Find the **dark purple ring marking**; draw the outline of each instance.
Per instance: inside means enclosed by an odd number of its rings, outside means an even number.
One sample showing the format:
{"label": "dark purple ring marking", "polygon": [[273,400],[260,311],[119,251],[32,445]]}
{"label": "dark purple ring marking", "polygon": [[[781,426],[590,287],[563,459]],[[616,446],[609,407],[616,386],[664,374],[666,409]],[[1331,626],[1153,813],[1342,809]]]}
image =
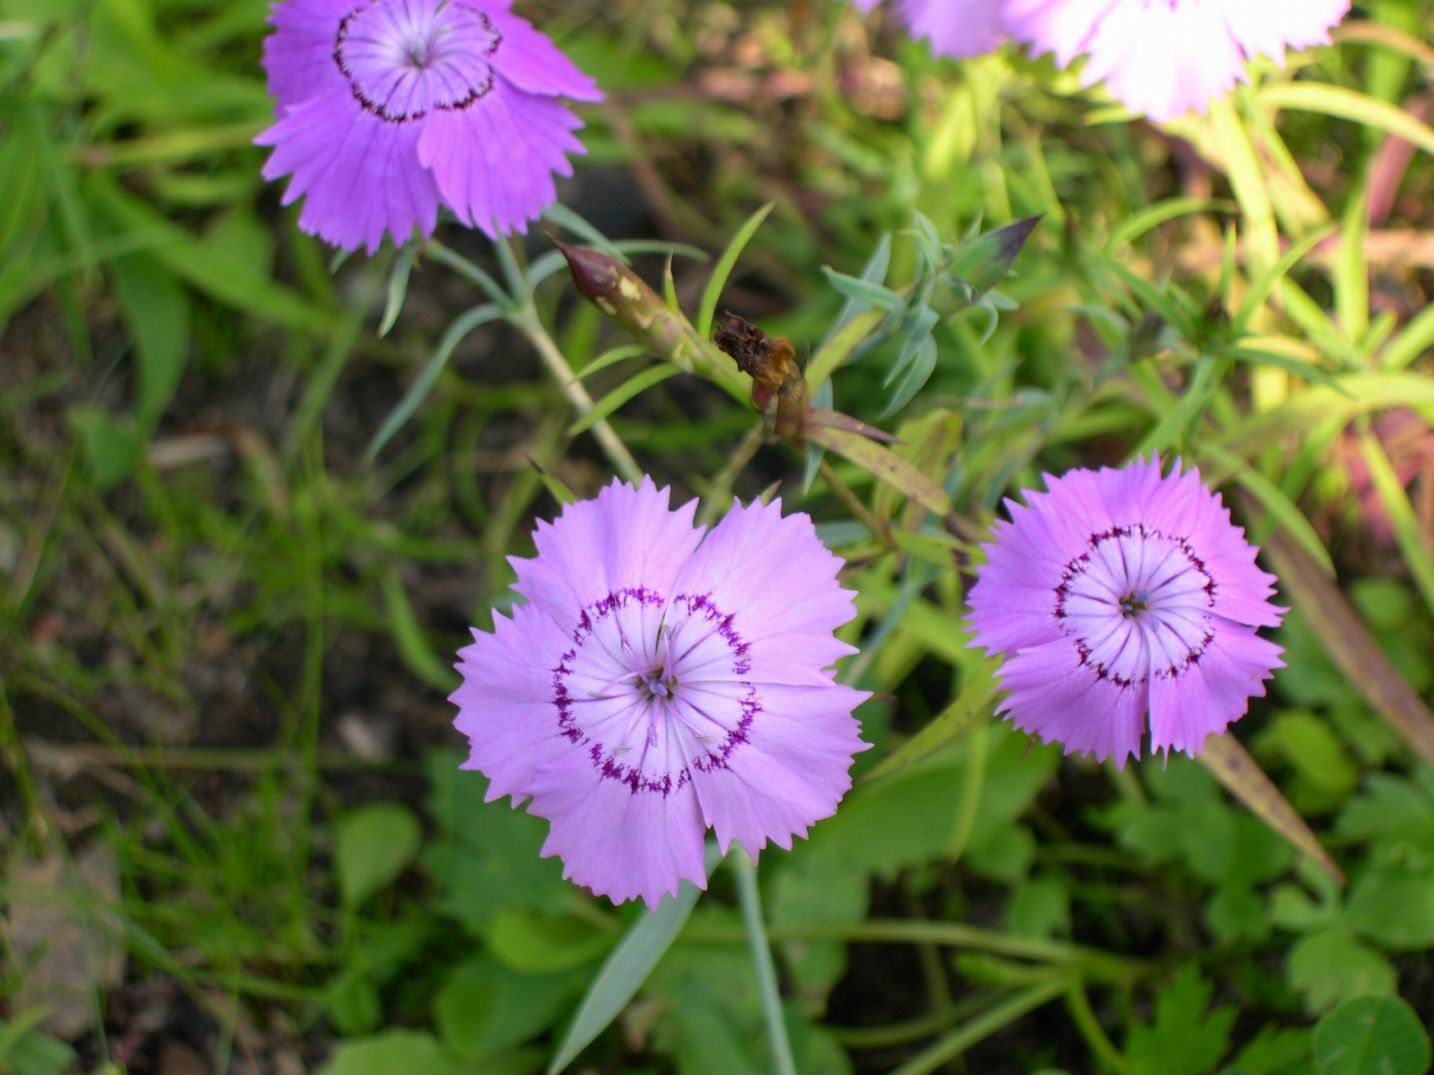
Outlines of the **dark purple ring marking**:
{"label": "dark purple ring marking", "polygon": [[[714,633],[726,643],[733,657],[731,671],[741,677],[751,670],[750,645],[736,630],[733,617],[714,605],[709,594],[678,594],[668,601],[660,594],[646,587],[631,587],[611,593],[581,610],[573,635],[574,647],[563,654],[552,672],[553,702],[557,715],[558,734],[586,753],[601,777],[625,783],[633,794],[652,791],[666,797],[691,782],[691,768],[703,773],[726,769],[732,753],[746,741],[755,716],[763,710],[754,684],[744,680],[738,682],[744,693],[740,700],[741,718],[720,743],[677,772],[655,775],[617,761],[619,750],[611,750],[578,726],[568,682],[579,652],[593,634],[598,623],[633,603],[672,610],[684,607],[689,616],[714,625]],[[689,699],[687,705],[700,712]]]}
{"label": "dark purple ring marking", "polygon": [[[387,123],[402,124],[423,119],[428,115],[428,110],[416,110],[412,112],[393,112],[367,95],[345,59],[344,50],[353,20],[369,8],[385,0],[374,0],[374,3],[361,4],[351,10],[341,19],[336,34],[332,57],[337,68],[348,82],[354,99],[364,111]],[[466,95],[458,100],[432,106],[437,111],[463,111],[492,92],[495,75],[490,65],[485,81],[476,86],[470,86]],[[456,3],[454,7],[460,8],[474,16],[487,34],[491,35],[492,41],[483,53],[484,58],[494,56],[502,44],[503,37],[486,14],[468,4]]]}
{"label": "dark purple ring marking", "polygon": [[[1098,680],[1109,680],[1122,690],[1150,681],[1150,673],[1135,679],[1113,672],[1100,662],[1092,662],[1092,650],[1088,640],[1067,626],[1066,602],[1071,595],[1071,586],[1075,579],[1086,574],[1092,564],[1092,554],[1104,542],[1138,536],[1143,540],[1162,541],[1171,545],[1186,559],[1187,565],[1205,579],[1203,589],[1207,609],[1213,608],[1218,587],[1204,560],[1197,555],[1187,538],[1167,535],[1160,530],[1137,524],[1091,534],[1088,539],[1088,548],[1063,567],[1060,584],[1054,589],[1055,599],[1054,614],[1063,632],[1074,642],[1080,666],[1090,668]],[[1187,649],[1179,664],[1154,671],[1155,678],[1174,679],[1198,663],[1214,639],[1214,632],[1210,629],[1207,613],[1206,628],[1198,645]],[[1123,595],[1120,600],[1123,608],[1129,598]]]}

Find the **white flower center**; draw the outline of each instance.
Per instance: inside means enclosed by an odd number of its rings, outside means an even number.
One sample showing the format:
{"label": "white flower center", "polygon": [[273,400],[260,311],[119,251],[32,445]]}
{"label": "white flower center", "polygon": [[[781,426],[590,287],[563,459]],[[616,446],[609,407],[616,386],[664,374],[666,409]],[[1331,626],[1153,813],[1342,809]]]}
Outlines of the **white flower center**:
{"label": "white flower center", "polygon": [[633,792],[656,792],[665,796],[689,783],[692,772],[726,768],[728,756],[745,742],[752,721],[762,709],[754,686],[747,678],[751,669],[747,643],[734,628],[733,617],[714,606],[707,595],[679,594],[670,598],[644,587],[628,587],[584,608],[570,648],[552,674],[557,733],[585,752],[602,777],[626,783]]}
{"label": "white flower center", "polygon": [[1122,687],[1147,682],[1153,676],[1174,678],[1198,661],[1213,638],[1211,614],[1217,584],[1187,540],[1137,524],[1090,536],[1086,550],[1067,564],[1054,594],[1054,613],[1064,633],[1074,642],[1082,665],[1091,668],[1099,679],[1108,679]]}
{"label": "white flower center", "polygon": [[490,61],[501,45],[502,37],[486,14],[467,4],[445,0],[374,0],[353,8],[339,23],[333,54],[334,61],[349,83],[355,98],[365,110],[389,123],[403,123],[421,119],[432,111],[465,109],[492,90],[494,75]]}

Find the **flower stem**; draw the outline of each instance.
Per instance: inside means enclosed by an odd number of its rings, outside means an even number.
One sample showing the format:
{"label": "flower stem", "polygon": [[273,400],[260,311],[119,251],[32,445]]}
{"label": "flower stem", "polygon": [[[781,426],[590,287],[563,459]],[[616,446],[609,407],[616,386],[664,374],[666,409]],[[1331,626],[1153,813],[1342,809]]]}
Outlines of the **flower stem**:
{"label": "flower stem", "polygon": [[771,952],[763,919],[755,863],[740,847],[730,857],[736,875],[739,899],[750,949],[755,967],[767,1027],[774,1074],[779,1075],[797,1075],[783,1014],[775,964]]}
{"label": "flower stem", "polygon": [[[593,410],[594,401],[581,382],[576,379],[566,359],[531,307],[518,315],[513,322],[525,335],[570,403],[580,416],[586,416]],[[605,419],[600,419],[591,424],[590,429],[602,450],[622,479],[636,485],[642,481],[643,471],[629,451]]]}

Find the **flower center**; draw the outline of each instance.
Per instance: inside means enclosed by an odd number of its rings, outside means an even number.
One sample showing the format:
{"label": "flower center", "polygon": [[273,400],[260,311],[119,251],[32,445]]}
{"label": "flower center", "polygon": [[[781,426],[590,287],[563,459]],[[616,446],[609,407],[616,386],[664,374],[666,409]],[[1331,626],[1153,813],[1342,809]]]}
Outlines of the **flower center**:
{"label": "flower center", "polygon": [[584,608],[570,648],[552,674],[553,698],[558,733],[583,751],[604,778],[625,782],[633,792],[656,792],[665,796],[689,783],[694,771],[725,769],[729,755],[746,741],[748,729],[761,707],[754,684],[747,679],[751,668],[747,643],[736,630],[732,617],[714,606],[707,595],[679,594],[670,598],[644,587],[628,587]]}
{"label": "flower center", "polygon": [[1212,613],[1216,585],[1204,562],[1186,540],[1138,524],[1090,535],[1086,549],[1067,564],[1054,594],[1054,614],[1064,633],[1074,642],[1081,665],[1091,668],[1098,679],[1109,679],[1122,687],[1147,682],[1152,676],[1174,678],[1198,661],[1213,638]]}
{"label": "flower center", "polygon": [[502,37],[485,13],[464,3],[447,0],[374,0],[353,8],[340,22],[333,53],[334,62],[348,81],[355,98],[366,111],[389,123],[404,123],[421,119],[433,110],[456,110],[468,107],[492,90],[494,75],[490,60],[502,44]]}

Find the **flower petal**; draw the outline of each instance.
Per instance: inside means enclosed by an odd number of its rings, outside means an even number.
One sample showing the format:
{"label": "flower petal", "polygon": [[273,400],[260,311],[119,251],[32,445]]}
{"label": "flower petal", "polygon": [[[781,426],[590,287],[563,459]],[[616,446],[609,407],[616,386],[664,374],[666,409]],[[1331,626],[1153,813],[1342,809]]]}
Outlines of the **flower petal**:
{"label": "flower petal", "polygon": [[496,10],[483,4],[483,9],[502,36],[502,42],[491,60],[500,73],[517,88],[530,94],[552,97],[563,97],[584,101],[600,101],[605,97],[593,79],[586,75],[543,34],[532,27],[530,23],[506,10],[507,4]]}
{"label": "flower petal", "polygon": [[870,747],[860,739],[860,725],[851,712],[870,695],[833,683],[824,688],[766,685],[757,689],[761,708],[754,716],[744,740],[731,751],[724,766],[692,769],[691,776],[705,823],[713,828],[724,853],[735,840],[753,857],[770,841],[788,850],[794,836],[805,836],[811,825],[832,814],[851,785],[850,769],[854,755]]}
{"label": "flower petal", "polygon": [[558,760],[539,769],[531,786],[533,798],[528,811],[550,821],[550,832],[542,850],[542,857],[560,856],[564,865],[564,876],[617,903],[640,897],[654,910],[666,895],[676,894],[683,878],[703,889],[707,888],[703,848],[705,828],[691,784],[669,794],[634,789],[619,781],[605,778],[583,758]]}
{"label": "flower petal", "polygon": [[463,683],[449,698],[460,709],[454,726],[469,738],[470,756],[463,768],[481,771],[489,777],[488,801],[511,795],[516,806],[528,797],[528,787],[538,767],[578,750],[574,743],[562,735],[553,678],[571,641],[546,614],[530,606],[517,606],[511,619],[495,613],[493,633],[473,632],[474,643],[458,652]]}
{"label": "flower petal", "polygon": [[1140,681],[1124,688],[1108,679],[1099,679],[1090,667],[1082,665],[1078,651],[1068,638],[1024,649],[1006,661],[999,674],[1003,687],[1011,693],[1000,703],[999,711],[1008,715],[1018,728],[1039,736],[1043,741],[1062,743],[1067,753],[1089,752],[1101,761],[1111,756],[1121,768],[1129,756],[1139,756],[1147,703],[1147,689]]}
{"label": "flower petal", "polygon": [[372,253],[389,233],[397,244],[409,240],[415,228],[430,235],[437,222],[437,193],[432,180],[416,159],[417,131],[415,124],[392,125],[362,110],[347,89],[331,91],[288,110],[282,119],[256,139],[257,144],[275,147],[262,173],[269,180],[292,174],[283,200],[286,205],[303,196],[306,200],[299,219],[300,227],[342,248],[352,250],[364,244]]}
{"label": "flower petal", "polygon": [[462,219],[492,238],[522,230],[557,199],[553,175],[568,176],[572,170],[566,154],[584,154],[583,146],[571,133],[583,124],[563,103],[522,91],[499,74],[490,91],[467,107],[433,112],[423,122],[417,151],[424,166],[431,169],[445,203]]}
{"label": "flower petal", "polygon": [[659,489],[646,478],[638,489],[614,480],[595,499],[567,505],[554,524],[538,523],[535,537],[537,556],[532,559],[509,558],[518,578],[513,587],[551,617],[566,633],[575,630],[586,606],[625,589],[641,587],[667,595],[682,566],[698,545],[702,532],[693,527],[696,501],[669,510],[669,489]]}
{"label": "flower petal", "polygon": [[1198,662],[1190,665],[1176,676],[1156,676],[1150,686],[1151,751],[1176,750],[1198,755],[1208,735],[1221,732],[1247,713],[1250,698],[1265,696],[1264,682],[1271,678],[1274,669],[1282,667],[1281,648],[1259,637],[1250,626],[1223,621]]}
{"label": "flower petal", "polygon": [[347,87],[347,81],[334,60],[337,33],[342,19],[354,6],[352,0],[288,0],[274,6],[269,18],[274,30],[264,41],[262,62],[268,76],[269,91],[277,99],[279,114],[326,91]]}

